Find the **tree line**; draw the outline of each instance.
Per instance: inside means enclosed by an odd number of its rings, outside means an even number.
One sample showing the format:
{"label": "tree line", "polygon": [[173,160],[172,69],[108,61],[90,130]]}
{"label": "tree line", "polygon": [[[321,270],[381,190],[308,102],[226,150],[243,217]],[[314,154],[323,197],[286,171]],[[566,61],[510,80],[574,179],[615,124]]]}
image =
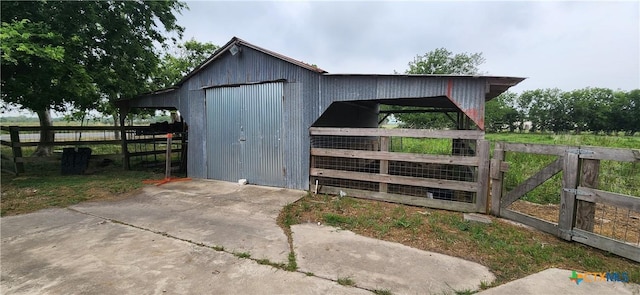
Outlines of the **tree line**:
{"label": "tree line", "polygon": [[[589,87],[566,92],[556,88],[530,90],[520,93],[506,92],[486,104],[485,115],[485,125],[488,132],[512,131],[547,132],[562,133],[573,132],[577,133],[588,132],[606,134],[616,134],[623,131],[626,135],[633,135],[640,131],[640,89],[628,91]],[[481,75],[480,67],[485,61],[481,53],[454,53],[444,48],[439,48],[418,56],[408,63],[406,74],[438,74]],[[454,120],[442,113],[399,113],[394,114],[405,128],[456,128]],[[384,111],[406,110],[406,107],[385,107]]]}
{"label": "tree line", "polygon": [[487,130],[491,132],[510,131],[517,131],[566,133],[571,132],[579,133],[584,132],[591,132],[595,134],[616,134],[622,132],[626,135],[633,135],[640,131],[640,89],[626,91],[603,88],[586,88],[569,91],[568,92],[555,88],[530,90],[518,94],[511,92],[504,93],[486,104],[485,119]]}

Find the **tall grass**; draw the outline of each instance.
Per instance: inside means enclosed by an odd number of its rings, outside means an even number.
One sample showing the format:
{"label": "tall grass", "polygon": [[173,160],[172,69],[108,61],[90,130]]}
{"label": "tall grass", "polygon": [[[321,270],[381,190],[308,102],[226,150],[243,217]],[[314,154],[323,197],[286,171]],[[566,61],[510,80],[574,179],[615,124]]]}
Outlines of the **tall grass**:
{"label": "tall grass", "polygon": [[[497,141],[508,142],[580,146],[589,149],[585,146],[595,146],[615,148],[627,148],[640,149],[640,136],[610,136],[586,134],[582,135],[523,134],[501,134],[487,134],[486,138],[491,141],[492,147]],[[636,163],[601,160],[599,174],[599,189],[634,196],[640,196],[640,164]],[[509,172],[505,174],[504,184],[507,191],[512,189],[540,170],[545,166],[555,160],[557,156],[542,155],[514,152],[508,152],[505,159],[510,165]],[[540,204],[559,204],[562,188],[562,171],[526,195],[521,199]]]}
{"label": "tall grass", "polygon": [[[610,136],[586,134],[580,135],[573,135],[535,134],[499,133],[497,134],[486,134],[486,139],[491,142],[491,151],[494,147],[496,142],[507,142],[580,146],[595,146],[617,148],[629,148],[640,149],[640,136]],[[602,160],[599,174],[600,180],[599,189],[635,196],[640,196],[640,164],[614,161]],[[505,160],[509,165],[509,172],[505,174],[504,184],[507,191],[513,189],[546,166],[556,160],[557,156],[542,155],[513,152],[507,152]],[[400,138],[394,137],[391,141],[390,151],[398,152],[448,155],[452,155],[452,140],[446,139]],[[560,202],[562,171],[541,185],[525,195],[522,199],[539,204],[556,204]]]}

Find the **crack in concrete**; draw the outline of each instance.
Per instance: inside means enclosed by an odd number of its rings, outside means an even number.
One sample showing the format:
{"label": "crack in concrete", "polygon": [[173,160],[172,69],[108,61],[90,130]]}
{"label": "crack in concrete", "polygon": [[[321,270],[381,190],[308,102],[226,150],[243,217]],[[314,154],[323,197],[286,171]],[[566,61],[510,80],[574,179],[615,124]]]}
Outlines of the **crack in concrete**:
{"label": "crack in concrete", "polygon": [[[303,274],[307,276],[312,276],[321,279],[338,283],[338,279],[333,279],[321,276],[311,273],[302,271],[298,269],[291,271],[285,269],[287,264],[283,263],[281,266],[276,263],[270,262],[267,258],[268,263],[264,263],[265,259],[259,259],[251,257],[240,257],[237,252],[232,252],[224,250],[224,246],[216,246],[218,245],[211,246],[203,243],[181,238],[161,231],[157,231],[132,224],[114,219],[87,212],[85,212],[72,208],[68,207],[64,209],[77,213],[97,218],[114,223],[130,227],[162,236],[168,238],[188,243],[197,246],[232,255],[237,258],[251,260],[260,265],[263,265],[289,272],[295,272]],[[290,248],[290,251],[296,258],[293,243],[293,236],[289,227],[289,233],[283,229],[288,240]],[[357,286],[357,282],[355,286],[343,286],[360,289],[374,293],[378,290],[371,290],[363,287]]]}

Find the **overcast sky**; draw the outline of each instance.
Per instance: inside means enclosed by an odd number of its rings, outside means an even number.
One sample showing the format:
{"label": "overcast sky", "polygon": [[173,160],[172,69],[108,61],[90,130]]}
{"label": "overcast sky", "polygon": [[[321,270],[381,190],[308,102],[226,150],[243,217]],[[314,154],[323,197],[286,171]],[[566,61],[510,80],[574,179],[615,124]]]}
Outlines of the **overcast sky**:
{"label": "overcast sky", "polygon": [[178,20],[185,29],[184,38],[210,42],[221,46],[235,36],[253,44],[320,67],[331,73],[368,73],[389,74],[395,71],[403,72],[408,68],[407,63],[417,55],[442,47],[454,52],[482,53],[487,61],[480,68],[485,74],[524,77],[529,78],[513,89],[517,92],[530,89],[557,87],[566,91],[586,87],[600,87],[628,90],[640,88],[640,6],[638,1],[616,2],[479,2],[472,1],[440,2],[429,1],[411,2],[384,1],[334,2],[244,2],[188,1],[189,10],[183,11]]}

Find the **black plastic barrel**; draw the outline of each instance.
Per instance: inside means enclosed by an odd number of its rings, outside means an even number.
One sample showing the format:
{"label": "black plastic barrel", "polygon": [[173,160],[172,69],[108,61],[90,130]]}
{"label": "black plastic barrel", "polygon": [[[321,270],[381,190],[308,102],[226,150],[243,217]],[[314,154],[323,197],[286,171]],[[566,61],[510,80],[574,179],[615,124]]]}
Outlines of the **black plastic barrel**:
{"label": "black plastic barrel", "polygon": [[61,174],[66,175],[83,174],[88,167],[92,151],[90,148],[63,148],[61,163]]}

